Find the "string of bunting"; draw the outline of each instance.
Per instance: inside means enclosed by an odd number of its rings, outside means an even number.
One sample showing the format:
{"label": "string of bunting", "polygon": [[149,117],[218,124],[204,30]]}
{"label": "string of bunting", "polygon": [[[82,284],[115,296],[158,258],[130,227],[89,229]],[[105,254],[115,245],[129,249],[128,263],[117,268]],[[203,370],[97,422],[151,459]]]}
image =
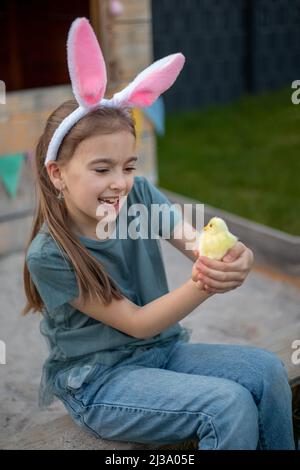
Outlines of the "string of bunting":
{"label": "string of bunting", "polygon": [[[15,198],[17,194],[24,160],[32,164],[32,152],[28,151],[29,152],[0,155],[0,179],[6,191],[11,198]],[[147,117],[152,124],[157,134],[163,135],[165,131],[165,123],[164,125],[165,116],[164,105],[162,97],[159,97],[151,106],[142,109],[134,108],[133,112],[135,123],[137,139],[137,144],[141,141],[143,134],[143,114]]]}

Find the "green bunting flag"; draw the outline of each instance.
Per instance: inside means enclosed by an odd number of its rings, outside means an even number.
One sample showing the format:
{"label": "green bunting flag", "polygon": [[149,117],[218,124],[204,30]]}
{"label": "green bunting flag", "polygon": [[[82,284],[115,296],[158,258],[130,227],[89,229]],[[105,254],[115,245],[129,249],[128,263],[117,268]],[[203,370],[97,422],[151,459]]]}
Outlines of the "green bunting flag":
{"label": "green bunting flag", "polygon": [[0,177],[8,193],[12,197],[16,196],[20,178],[22,166],[22,163],[24,159],[24,154],[12,154],[8,155],[0,155]]}

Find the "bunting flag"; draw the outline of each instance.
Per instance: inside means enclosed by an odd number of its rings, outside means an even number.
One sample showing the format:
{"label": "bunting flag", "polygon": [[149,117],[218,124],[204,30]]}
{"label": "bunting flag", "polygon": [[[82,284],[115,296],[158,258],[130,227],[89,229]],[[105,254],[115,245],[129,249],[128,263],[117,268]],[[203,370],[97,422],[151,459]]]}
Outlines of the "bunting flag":
{"label": "bunting flag", "polygon": [[143,117],[141,109],[137,108],[133,108],[133,115],[135,122],[136,140],[137,145],[138,147],[141,137],[143,125],[142,124]]}
{"label": "bunting flag", "polygon": [[152,123],[154,127],[156,132],[160,135],[163,135],[165,132],[165,115],[164,102],[162,97],[160,96],[151,106],[144,108],[143,107],[143,112],[148,118]]}
{"label": "bunting flag", "polygon": [[31,149],[25,152],[25,160],[30,166],[32,171],[34,172],[35,170],[35,150],[33,149]]}
{"label": "bunting flag", "polygon": [[133,111],[133,116],[135,121],[135,125],[137,144],[138,145],[140,141],[143,131],[143,113],[147,117],[152,124],[155,130],[159,135],[163,135],[165,132],[165,112],[163,98],[159,97],[151,106],[140,109],[141,108],[133,108],[132,113]]}
{"label": "bunting flag", "polygon": [[[3,183],[6,190],[12,198],[16,197],[20,179],[23,162],[26,159],[32,163],[32,155],[30,154],[25,155],[24,153],[17,153],[15,154],[0,155],[0,179]],[[136,108],[133,109],[133,115],[135,120],[135,124],[137,139],[137,144],[139,144],[143,130],[143,114],[148,118],[153,125],[155,130],[158,134],[163,135],[165,131],[165,113],[163,99],[164,98],[160,97],[150,106],[142,109]]]}
{"label": "bunting flag", "polygon": [[9,195],[13,198],[16,196],[19,184],[22,167],[24,158],[25,158],[24,154],[17,153],[19,154],[0,155],[0,177]]}

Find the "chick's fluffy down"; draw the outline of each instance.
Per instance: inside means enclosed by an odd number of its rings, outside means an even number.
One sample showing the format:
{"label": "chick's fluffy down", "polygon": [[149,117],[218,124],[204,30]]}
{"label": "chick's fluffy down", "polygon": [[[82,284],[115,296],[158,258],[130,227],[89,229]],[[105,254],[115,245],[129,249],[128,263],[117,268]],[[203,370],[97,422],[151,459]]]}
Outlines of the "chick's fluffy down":
{"label": "chick's fluffy down", "polygon": [[225,255],[236,243],[238,239],[237,237],[230,233],[226,224],[221,218],[213,217],[209,222],[204,229],[200,235],[199,243],[199,247],[200,255],[208,257],[212,259],[221,260]]}

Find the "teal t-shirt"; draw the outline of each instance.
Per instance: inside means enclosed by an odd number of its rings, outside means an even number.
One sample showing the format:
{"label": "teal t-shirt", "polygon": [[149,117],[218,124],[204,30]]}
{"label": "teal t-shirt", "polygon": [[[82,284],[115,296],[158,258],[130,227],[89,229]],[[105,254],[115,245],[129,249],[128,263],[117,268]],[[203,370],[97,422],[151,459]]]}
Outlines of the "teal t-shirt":
{"label": "teal t-shirt", "polygon": [[[78,297],[79,292],[75,272],[70,262],[47,230],[45,222],[30,245],[26,257],[26,262],[33,281],[44,303],[40,330],[47,342],[50,354],[44,364],[40,388],[40,406],[47,406],[54,399],[52,386],[57,370],[82,367],[82,381],[89,364],[99,363],[111,366],[130,356],[136,348],[167,343],[178,338],[188,340],[187,330],[177,323],[151,338],[138,339],[94,319],[74,308],[69,302]],[[169,210],[172,204],[161,192],[144,177],[136,175],[133,187],[127,198],[127,209],[123,206],[116,220],[116,236],[105,240],[99,240],[78,236],[78,240],[98,259],[125,296],[137,305],[142,306],[169,292],[167,280],[158,238],[150,238],[151,204],[165,204]],[[144,204],[148,210],[148,227],[139,227],[144,234],[148,231],[149,237],[120,238],[118,230],[120,218],[124,211],[128,226],[139,214],[128,215],[131,204]],[[181,217],[181,212],[173,209],[170,213],[169,224],[170,236]],[[154,230],[158,237],[162,237],[162,218]]]}

